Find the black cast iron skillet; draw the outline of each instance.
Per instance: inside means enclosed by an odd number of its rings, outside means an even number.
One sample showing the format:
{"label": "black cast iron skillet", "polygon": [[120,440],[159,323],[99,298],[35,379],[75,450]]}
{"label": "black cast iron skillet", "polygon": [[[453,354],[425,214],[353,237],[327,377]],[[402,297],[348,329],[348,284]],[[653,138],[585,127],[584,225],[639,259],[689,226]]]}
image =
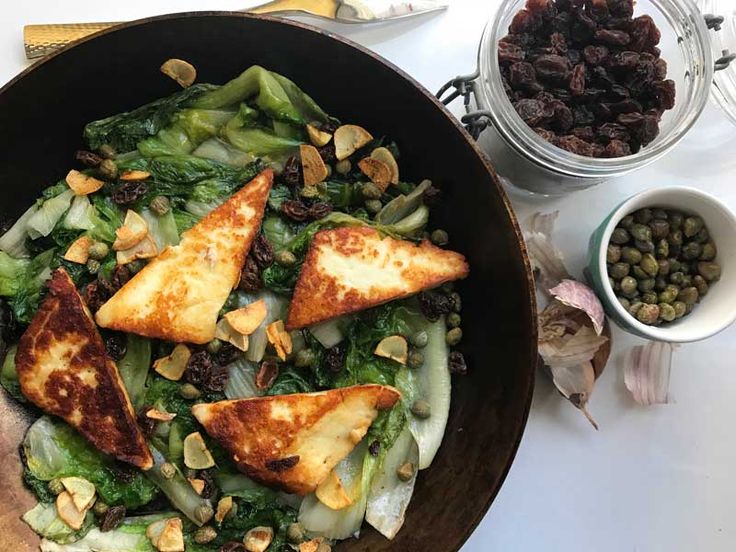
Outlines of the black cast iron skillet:
{"label": "black cast iron skillet", "polygon": [[[536,361],[536,326],[532,278],[519,228],[494,171],[462,126],[425,89],[391,64],[355,44],[312,27],[278,19],[225,12],[174,14],[135,22],[93,36],[67,48],[27,70],[0,90],[0,127],[3,137],[0,153],[0,219],[12,219],[24,211],[44,187],[59,180],[73,164],[73,152],[82,145],[81,136],[84,123],[132,108],[175,91],[174,83],[159,73],[160,63],[173,56],[187,60],[197,66],[200,82],[223,83],[256,63],[292,78],[332,115],[394,138],[400,147],[402,175],[409,180],[431,179],[445,189],[442,205],[433,211],[433,226],[448,229],[452,247],[470,258],[471,276],[459,286],[464,297],[462,349],[471,368],[467,377],[453,377],[452,409],[443,444],[431,468],[421,473],[404,527],[392,543],[366,526],[359,540],[345,541],[338,551],[457,551],[485,514],[506,476],[521,438],[530,405]],[[35,502],[22,485],[17,449],[30,418],[27,412],[2,393],[0,400],[0,494],[0,548],[18,552],[37,549],[38,538],[17,518]]]}

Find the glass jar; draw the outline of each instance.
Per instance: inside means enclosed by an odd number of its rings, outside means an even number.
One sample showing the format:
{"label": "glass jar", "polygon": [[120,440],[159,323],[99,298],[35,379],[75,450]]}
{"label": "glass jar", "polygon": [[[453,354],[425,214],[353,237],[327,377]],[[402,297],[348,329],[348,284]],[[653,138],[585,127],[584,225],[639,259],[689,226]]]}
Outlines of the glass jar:
{"label": "glass jar", "polygon": [[611,178],[632,172],[660,158],[674,147],[698,118],[707,102],[714,69],[707,28],[702,15],[692,0],[637,0],[634,16],[649,14],[661,31],[661,56],[668,64],[667,77],[675,81],[676,97],[674,108],[664,113],[660,125],[660,133],[652,142],[635,154],[618,158],[594,158],[577,155],[552,145],[537,134],[519,117],[504,90],[497,60],[498,42],[507,32],[513,16],[525,6],[525,0],[504,0],[484,31],[478,52],[478,76],[471,84],[478,110],[489,119],[491,125],[478,139],[499,173],[513,186],[536,194],[555,196],[590,187]]}
{"label": "glass jar", "polygon": [[731,120],[736,124],[736,63],[733,59],[736,52],[736,3],[731,0],[700,0],[699,4],[704,14],[714,14],[723,17],[724,21],[717,28],[711,29],[711,48],[713,57],[717,66],[720,59],[724,66],[715,72],[711,91],[711,95],[715,101],[724,111]]}

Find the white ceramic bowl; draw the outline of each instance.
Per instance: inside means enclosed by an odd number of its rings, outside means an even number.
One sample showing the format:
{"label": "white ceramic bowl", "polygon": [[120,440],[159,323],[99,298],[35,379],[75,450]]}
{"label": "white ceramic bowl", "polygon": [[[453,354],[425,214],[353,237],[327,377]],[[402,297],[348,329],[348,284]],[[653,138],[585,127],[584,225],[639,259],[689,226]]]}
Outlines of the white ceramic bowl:
{"label": "white ceramic bowl", "polygon": [[[720,332],[736,320],[736,216],[717,198],[696,189],[685,187],[665,187],[645,191],[631,197],[619,205],[592,234],[590,240],[588,270],[590,279],[610,318],[625,330],[648,339],[667,342],[688,342],[701,340]],[[702,217],[717,248],[716,260],[722,267],[721,279],[712,284],[708,292],[693,309],[691,313],[675,321],[656,327],[643,324],[625,310],[616,297],[608,279],[606,260],[606,251],[612,231],[624,216],[644,207],[657,207],[677,209],[689,214],[696,214]]]}

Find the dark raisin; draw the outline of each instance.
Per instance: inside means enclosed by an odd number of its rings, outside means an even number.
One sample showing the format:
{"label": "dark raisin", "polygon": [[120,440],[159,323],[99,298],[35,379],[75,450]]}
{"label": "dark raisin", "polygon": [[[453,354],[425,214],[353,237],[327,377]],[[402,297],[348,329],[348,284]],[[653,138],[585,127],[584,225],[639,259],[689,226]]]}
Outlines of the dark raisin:
{"label": "dark raisin", "polygon": [[270,358],[261,362],[260,366],[255,378],[256,388],[263,391],[268,389],[272,386],[279,374],[279,367],[277,361],[274,359]]}
{"label": "dark raisin", "polygon": [[308,210],[308,217],[313,220],[318,220],[326,216],[333,211],[333,207],[330,203],[324,202],[317,202],[310,206]]}
{"label": "dark raisin", "polygon": [[440,199],[442,194],[441,190],[437,187],[431,185],[423,192],[423,200],[426,205],[430,206],[437,205]]}
{"label": "dark raisin", "polygon": [[238,288],[249,293],[255,293],[262,288],[261,272],[255,260],[249,255],[246,259],[243,270],[242,270]]}
{"label": "dark raisin", "polygon": [[325,164],[329,164],[334,163],[336,160],[335,146],[332,142],[324,146],[316,148]]}
{"label": "dark raisin", "polygon": [[660,39],[660,33],[653,20],[649,15],[643,15],[633,19],[629,26],[629,33],[631,36],[631,41],[629,45],[630,49],[639,52],[644,51],[658,44]]}
{"label": "dark raisin", "polygon": [[[571,20],[569,12],[561,12],[556,15],[553,19],[551,23],[551,29],[555,32],[559,33],[565,37],[569,37],[570,33],[570,24]],[[559,7],[559,1],[558,3],[558,9]]]}
{"label": "dark raisin", "polygon": [[189,359],[184,374],[185,381],[196,386],[202,385],[207,381],[214,366],[214,362],[208,352],[203,349],[192,354]]}
{"label": "dark raisin", "polygon": [[454,351],[449,354],[448,361],[449,372],[453,374],[464,375],[467,373],[467,367],[465,359],[463,354],[457,351]]}
{"label": "dark raisin", "polygon": [[82,295],[83,299],[87,305],[91,312],[95,313],[106,301],[109,297],[105,295],[99,286],[99,281],[94,281],[87,284],[83,290]]}
{"label": "dark raisin", "polygon": [[625,46],[632,40],[629,34],[621,30],[601,29],[594,34],[595,40],[613,46]]}
{"label": "dark raisin", "polygon": [[215,355],[215,359],[217,363],[221,366],[226,366],[234,362],[242,356],[242,352],[238,348],[233,345],[229,343],[222,343],[219,349]]}
{"label": "dark raisin", "polygon": [[617,52],[613,54],[606,59],[606,66],[611,70],[617,71],[618,70],[630,70],[636,67],[639,62],[640,57],[637,52],[629,51],[624,51],[620,52]]}
{"label": "dark raisin", "polygon": [[643,121],[637,129],[635,136],[642,145],[646,145],[655,139],[659,133],[659,123],[656,117],[650,116],[644,116]]}
{"label": "dark raisin", "polygon": [[591,110],[586,106],[575,106],[573,109],[574,124],[578,126],[584,126],[591,125],[595,121],[595,117]]}
{"label": "dark raisin", "polygon": [[547,141],[553,141],[557,137],[556,133],[550,130],[538,127],[532,129],[540,136]]}
{"label": "dark raisin", "polygon": [[212,475],[211,470],[201,470],[198,474],[198,478],[204,481],[205,485],[200,495],[202,498],[209,499],[215,495],[217,491],[217,486],[215,480]]}
{"label": "dark raisin", "polygon": [[570,79],[569,86],[571,93],[576,96],[579,96],[583,94],[585,90],[585,65],[579,64],[573,68]]}
{"label": "dark raisin", "polygon": [[600,139],[606,142],[613,140],[617,140],[627,142],[630,140],[630,135],[626,127],[616,123],[605,123],[599,127],[597,132]]}
{"label": "dark raisin", "polygon": [[606,0],[586,0],[586,7],[593,17],[598,20],[603,20],[609,16],[609,8]]}
{"label": "dark raisin", "polygon": [[665,80],[667,73],[667,62],[663,59],[659,58],[654,62],[655,70],[655,78],[659,80]]}
{"label": "dark raisin", "polygon": [[212,368],[203,383],[204,390],[218,393],[223,392],[227,384],[229,374],[226,368],[213,364]]}
{"label": "dark raisin", "polygon": [[252,245],[250,255],[252,255],[259,268],[263,269],[273,264],[274,260],[274,254],[273,249],[267,238],[263,234],[259,234],[255,239]]}
{"label": "dark raisin", "polygon": [[583,55],[586,62],[591,65],[599,65],[609,56],[609,51],[607,47],[602,45],[587,45],[583,50]]}
{"label": "dark raisin", "polygon": [[581,139],[588,142],[593,142],[596,136],[594,131],[591,126],[584,126],[580,127],[576,127],[572,129],[572,134]]}
{"label": "dark raisin", "polygon": [[132,181],[119,184],[112,195],[112,200],[117,204],[127,206],[131,205],[143,197],[147,190],[147,185],[141,181]]}
{"label": "dark raisin", "polygon": [[551,0],[527,0],[526,5],[526,9],[533,14],[541,17],[544,19],[549,19],[557,13],[556,7]]}
{"label": "dark raisin", "polygon": [[631,112],[629,113],[622,113],[617,116],[617,122],[627,127],[637,127],[643,123],[644,119],[644,115],[640,113],[636,112]]}
{"label": "dark raisin", "polygon": [[550,35],[550,45],[554,51],[554,53],[565,54],[568,50],[567,42],[565,37],[562,33],[556,32]]}
{"label": "dark raisin", "polygon": [[515,44],[507,42],[499,42],[498,47],[498,58],[499,64],[507,63],[508,64],[519,62],[524,60],[525,56],[525,52],[522,48]]}
{"label": "dark raisin", "polygon": [[121,332],[110,332],[105,334],[105,346],[107,354],[114,361],[120,361],[125,356],[127,348],[127,337],[125,333]]}
{"label": "dark raisin", "polygon": [[642,105],[635,100],[631,99],[627,99],[610,105],[612,113],[618,114],[622,113],[641,112],[642,110]]}
{"label": "dark raisin", "polygon": [[380,441],[376,440],[373,440],[370,444],[368,450],[371,455],[375,457],[379,454],[381,446]]}
{"label": "dark raisin", "polygon": [[518,62],[511,65],[509,71],[509,81],[513,89],[522,89],[520,88],[536,89],[540,87],[536,79],[536,73],[532,64],[525,62]]}
{"label": "dark raisin", "polygon": [[605,148],[605,157],[615,158],[624,156],[631,155],[631,150],[630,146],[626,143],[619,140],[611,140]]}
{"label": "dark raisin", "polygon": [[220,546],[218,552],[244,552],[245,548],[242,542],[233,541],[229,541]]}
{"label": "dark raisin", "polygon": [[335,373],[341,372],[344,366],[345,356],[345,349],[339,345],[337,345],[326,350],[324,356],[324,363],[326,367],[330,372]]}
{"label": "dark raisin", "polygon": [[658,106],[663,109],[668,110],[674,108],[675,98],[675,84],[673,80],[670,79],[662,81],[653,82],[652,89],[656,97]]}
{"label": "dark raisin", "polygon": [[616,84],[614,79],[603,66],[597,66],[592,69],[592,79],[597,86],[605,90],[609,90],[613,86]]}
{"label": "dark raisin", "polygon": [[544,117],[543,108],[544,110],[544,105],[540,101],[532,99],[522,99],[515,103],[514,107],[523,120],[530,126],[535,126],[541,122]]}
{"label": "dark raisin", "polygon": [[608,5],[609,11],[611,15],[616,17],[628,19],[633,15],[633,0],[608,0]]}
{"label": "dark raisin", "polygon": [[284,200],[281,205],[281,211],[288,217],[298,222],[303,222],[309,217],[309,210],[303,202],[296,200]]}
{"label": "dark raisin", "polygon": [[617,84],[613,84],[606,94],[607,98],[608,99],[613,102],[618,102],[630,98],[630,93],[627,88]]}
{"label": "dark raisin", "polygon": [[421,311],[425,318],[431,321],[435,321],[439,319],[440,316],[452,312],[452,303],[446,295],[440,293],[428,291],[430,292],[421,292],[418,297]]}
{"label": "dark raisin", "polygon": [[591,144],[573,135],[567,135],[559,138],[556,144],[559,147],[575,154],[586,156],[593,156],[593,149]]}
{"label": "dark raisin", "polygon": [[298,464],[301,458],[297,455],[287,457],[268,461],[265,464],[267,469],[274,472],[283,472],[288,470],[292,468]]}
{"label": "dark raisin", "polygon": [[103,532],[107,532],[116,529],[121,523],[125,517],[126,513],[126,507],[121,505],[116,505],[108,508],[102,519],[100,526],[100,530]]}
{"label": "dark raisin", "polygon": [[539,57],[533,62],[533,67],[538,77],[549,80],[564,80],[569,73],[569,60],[565,57],[553,54],[547,54]]}
{"label": "dark raisin", "polygon": [[572,111],[565,105],[561,102],[557,101],[558,102],[554,110],[554,115],[551,124],[553,128],[561,132],[566,131],[573,127],[574,121]]}
{"label": "dark raisin", "polygon": [[569,91],[561,88],[555,88],[550,91],[554,96],[555,98],[567,103],[571,101],[571,95]]}
{"label": "dark raisin", "polygon": [[130,279],[132,275],[129,269],[124,265],[117,265],[113,270],[111,274],[110,280],[110,284],[114,290],[116,292],[126,284]]}
{"label": "dark raisin", "polygon": [[147,416],[147,412],[153,407],[150,405],[146,405],[139,410],[136,417],[137,422],[145,439],[150,440],[156,429],[157,421]]}
{"label": "dark raisin", "polygon": [[77,150],[75,154],[75,158],[83,164],[88,167],[92,167],[93,168],[99,166],[103,159],[101,156],[92,152],[84,150]]}
{"label": "dark raisin", "polygon": [[5,298],[0,298],[0,341],[13,342],[18,341],[22,332],[22,328],[18,323],[12,309]]}
{"label": "dark raisin", "polygon": [[282,179],[286,185],[293,187],[297,187],[301,185],[302,181],[302,174],[301,163],[296,156],[292,156],[287,159],[281,174],[281,181]]}
{"label": "dark raisin", "polygon": [[582,12],[578,12],[573,19],[571,27],[571,36],[574,41],[582,43],[590,41],[594,36],[596,29],[596,24],[594,20]]}
{"label": "dark raisin", "polygon": [[534,32],[538,28],[541,23],[541,21],[531,13],[525,9],[522,9],[514,16],[509,27],[509,32],[521,34]]}

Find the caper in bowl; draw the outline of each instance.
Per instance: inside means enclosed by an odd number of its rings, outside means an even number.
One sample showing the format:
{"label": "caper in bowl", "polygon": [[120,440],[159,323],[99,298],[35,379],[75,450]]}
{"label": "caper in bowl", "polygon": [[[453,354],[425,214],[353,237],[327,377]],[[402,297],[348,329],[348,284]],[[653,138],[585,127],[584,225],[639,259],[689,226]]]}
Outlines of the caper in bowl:
{"label": "caper in bowl", "polygon": [[732,275],[736,273],[736,259],[727,253],[736,250],[736,217],[725,205],[712,196],[691,188],[671,187],[645,191],[631,197],[616,208],[593,233],[590,241],[588,275],[609,316],[627,331],[649,339],[673,342],[695,341],[710,336],[726,327],[736,319],[736,281]]}

